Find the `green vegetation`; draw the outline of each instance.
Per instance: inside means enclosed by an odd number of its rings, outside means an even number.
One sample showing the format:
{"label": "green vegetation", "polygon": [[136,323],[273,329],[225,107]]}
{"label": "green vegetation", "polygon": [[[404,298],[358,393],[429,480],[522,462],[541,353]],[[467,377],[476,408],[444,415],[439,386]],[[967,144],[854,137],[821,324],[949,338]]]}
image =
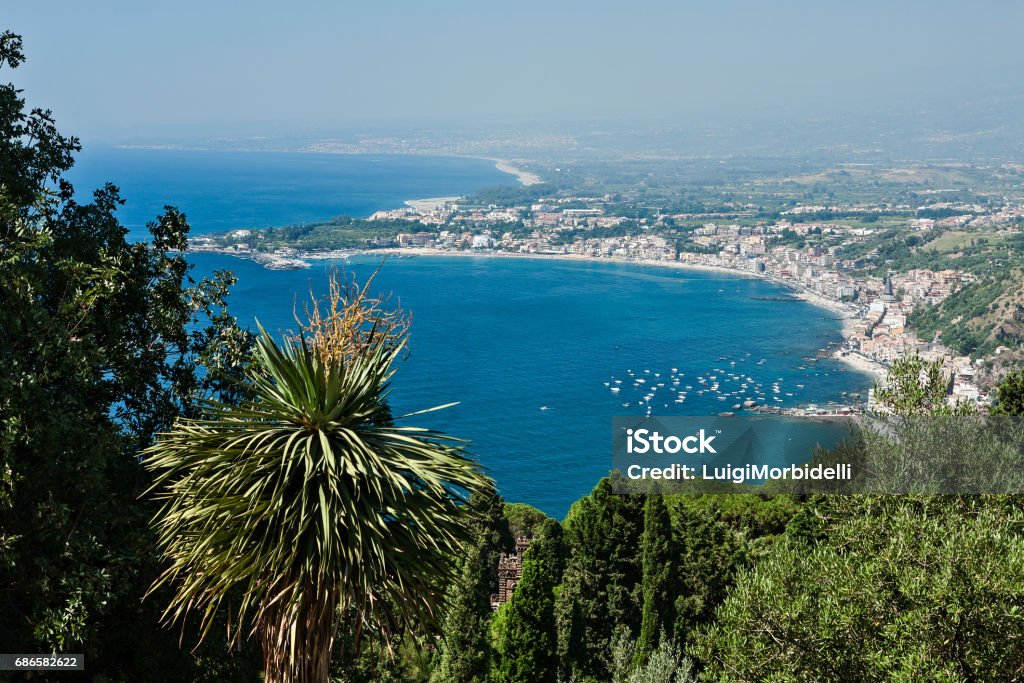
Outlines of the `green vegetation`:
{"label": "green vegetation", "polygon": [[[221,630],[194,655],[179,647],[177,636],[157,626],[163,591],[139,602],[158,570],[148,518],[156,511],[151,500],[139,498],[150,482],[136,455],[180,415],[196,415],[203,396],[231,402],[239,398],[232,381],[248,362],[251,339],[225,310],[231,274],[194,283],[184,257],[169,251],[184,249],[188,226],[185,216],[170,207],[149,226],[151,247],[127,242],[115,213],[123,200],[111,184],[94,191],[90,203],[79,203],[64,176],[79,148],[78,140],[60,135],[49,112],[29,109],[13,84],[0,88],[0,327],[0,642],[6,652],[85,652],[90,668],[112,680],[231,680],[253,676],[246,645],[234,659],[225,658]],[[24,58],[17,35],[0,34],[0,70],[18,67]]]}
{"label": "green vegetation", "polygon": [[351,324],[370,305],[360,299],[330,302],[336,319],[316,320],[312,335],[278,345],[264,332],[257,342],[256,368],[247,376],[252,395],[239,406],[206,403],[201,418],[180,419],[146,451],[148,467],[158,473],[155,489],[165,504],[156,518],[161,549],[171,565],[155,584],[175,590],[167,616],[180,623],[194,610],[200,612],[200,639],[208,633],[231,591],[241,589],[233,639],[243,638],[250,623],[263,648],[265,681],[327,680],[340,615],[353,615],[346,628],[390,629],[429,623],[451,575],[451,560],[472,536],[461,500],[453,491],[482,492],[489,484],[454,440],[425,429],[394,425],[384,398],[394,360],[406,342],[399,322],[382,320],[371,312]]}
{"label": "green vegetation", "polygon": [[671,637],[675,626],[675,588],[672,584],[673,572],[673,555],[669,545],[673,538],[670,516],[661,496],[650,496],[645,503],[644,531],[641,548],[643,606],[641,616],[641,627],[637,641],[635,658],[638,664],[643,664],[658,644],[659,639]]}
{"label": "green vegetation", "polygon": [[540,683],[556,683],[558,675],[557,636],[554,616],[555,590],[561,578],[564,552],[561,526],[555,520],[547,519],[542,526],[538,535],[524,555],[521,580],[515,588],[500,635],[500,655],[496,680],[512,683],[523,681],[536,681]]}
{"label": "green vegetation", "polygon": [[691,653],[706,666],[705,681],[763,680],[1012,680],[1024,668],[1024,590],[1024,551],[1019,541],[1024,515],[1020,509],[963,500],[836,497],[836,505],[819,512],[828,519],[825,539],[816,545],[794,540],[781,543],[751,572],[743,574],[716,616],[714,625],[701,634]]}
{"label": "green vegetation", "polygon": [[1016,346],[1024,341],[1024,271],[1016,268],[980,278],[975,282],[966,285],[938,305],[918,309],[908,319],[908,323],[914,327],[922,338],[931,339],[941,332],[941,342],[965,355],[977,356],[991,354],[999,345]]}
{"label": "green vegetation", "polygon": [[997,388],[996,402],[991,411],[994,415],[1019,417],[1024,416],[1024,370],[1018,369],[1007,374],[1000,383]]}
{"label": "green vegetation", "polygon": [[[365,248],[373,239],[393,240],[399,233],[424,231],[435,232],[437,228],[412,221],[390,220],[369,221],[342,215],[331,220],[300,225],[272,228],[256,232],[257,236],[252,245],[255,250],[267,251],[286,246],[300,248],[313,251],[346,248]],[[226,244],[236,241],[227,236],[221,239]]]}
{"label": "green vegetation", "polygon": [[532,506],[521,503],[504,503],[504,516],[507,520],[510,532],[513,537],[525,537],[532,538],[536,536],[541,526],[548,517],[543,512]]}
{"label": "green vegetation", "polygon": [[682,648],[671,638],[664,634],[658,636],[658,645],[642,663],[634,664],[631,656],[638,648],[638,643],[630,642],[630,631],[624,628],[617,632],[611,655],[612,664],[610,678],[611,683],[695,683],[697,679],[694,673],[692,661],[683,655]]}
{"label": "green vegetation", "polygon": [[916,354],[895,360],[884,385],[876,382],[874,390],[876,400],[883,409],[901,415],[924,415],[947,414],[951,412],[951,408],[947,402],[948,379],[945,375],[941,361],[926,361]]}
{"label": "green vegetation", "polygon": [[434,683],[482,683],[489,680],[491,663],[495,655],[491,646],[491,615],[490,596],[497,584],[497,565],[500,554],[514,544],[509,529],[511,521],[507,514],[509,508],[494,491],[474,494],[469,503],[476,512],[476,535],[464,551],[462,571],[447,593],[445,601],[446,610],[437,647],[436,664],[431,679]]}
{"label": "green vegetation", "polygon": [[529,205],[537,202],[542,198],[558,191],[562,185],[557,177],[548,178],[544,183],[525,186],[519,184],[507,186],[481,189],[469,196],[466,200],[468,204],[486,206],[490,205],[503,206]]}
{"label": "green vegetation", "polygon": [[558,626],[559,654],[564,670],[599,679],[607,675],[612,641],[616,624],[638,633],[642,606],[640,588],[642,570],[636,550],[642,534],[644,500],[637,496],[620,496],[613,493],[610,481],[603,479],[590,495],[573,504],[565,521],[565,539],[570,553],[556,607]]}
{"label": "green vegetation", "polygon": [[[0,453],[0,643],[10,652],[84,652],[91,681],[313,681],[455,683],[938,680],[956,682],[1019,680],[1024,674],[1024,511],[1021,496],[615,495],[607,478],[573,505],[562,525],[529,505],[506,504],[455,440],[395,424],[384,395],[406,332],[403,315],[334,279],[328,315],[314,308],[299,337],[276,342],[241,330],[226,309],[231,274],[194,283],[183,255],[189,224],[170,206],[150,226],[151,244],[129,244],[117,219],[118,191],[107,185],[82,205],[64,178],[79,144],[59,134],[48,112],[27,109],[14,86],[0,86]],[[968,237],[969,232],[901,236],[886,223],[905,208],[860,217],[885,229],[854,247],[873,268],[961,262],[979,279],[916,321],[948,333],[959,324],[977,336],[961,341],[975,349],[1011,337],[1018,314],[1019,238]],[[1022,435],[991,421],[951,421],[943,441],[912,441],[914,424],[968,412],[947,402],[940,368],[913,357],[898,361],[876,397],[890,412],[888,429],[843,447],[885,467],[915,447],[931,453],[1020,456]],[[870,183],[862,173],[819,171],[762,185],[744,184],[751,169],[714,169],[695,163],[693,171],[717,180],[711,197],[673,195],[670,180],[634,166],[620,172],[638,206],[669,195],[678,209],[726,208],[751,220],[802,199],[866,196]],[[517,535],[531,539],[511,600],[492,612],[499,556],[513,551]],[[1017,368],[1000,383],[993,415],[1024,415],[1024,373]],[[965,167],[941,172],[962,200],[985,201],[969,188],[981,171]],[[0,35],[0,68],[18,67],[23,58],[18,37]],[[921,215],[941,215],[904,187],[896,197]],[[343,219],[326,227],[363,241],[365,223]],[[893,184],[919,182],[924,170],[904,168]],[[668,227],[686,235],[688,217]],[[161,628],[161,616],[181,630]]]}

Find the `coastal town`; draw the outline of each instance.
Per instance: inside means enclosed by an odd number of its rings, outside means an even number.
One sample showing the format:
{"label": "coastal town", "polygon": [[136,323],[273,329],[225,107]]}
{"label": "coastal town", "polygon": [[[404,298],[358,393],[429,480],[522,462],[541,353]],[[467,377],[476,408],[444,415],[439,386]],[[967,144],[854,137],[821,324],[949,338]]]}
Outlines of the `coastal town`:
{"label": "coastal town", "polygon": [[[908,317],[918,306],[938,304],[976,277],[971,273],[954,269],[934,270],[919,268],[879,275],[865,272],[877,254],[857,248],[883,228],[843,221],[814,219],[836,207],[797,205],[774,220],[750,222],[741,210],[733,214],[705,215],[655,213],[636,220],[612,212],[615,197],[554,196],[524,206],[475,205],[456,197],[408,201],[406,207],[372,213],[366,223],[409,224],[410,230],[367,239],[364,249],[306,250],[284,246],[270,250],[260,247],[261,231],[236,230],[219,240],[201,237],[192,239],[192,249],[224,251],[253,258],[270,268],[302,268],[310,258],[343,258],[361,251],[402,255],[482,255],[506,257],[613,260],[658,266],[712,270],[766,279],[790,288],[795,296],[832,310],[843,323],[843,343],[829,352],[839,359],[881,378],[894,360],[910,353],[941,362],[949,380],[948,401],[988,405],[991,393],[976,378],[983,359],[961,355],[942,343],[941,330],[930,338],[921,338],[908,324]],[[908,217],[905,228],[910,232],[932,230],[985,230],[990,234],[1015,231],[1024,214],[1023,206],[1006,206],[987,214],[984,207],[949,203],[938,206],[948,215],[937,219]],[[686,241],[666,235],[666,228],[687,222],[691,224]],[[862,410],[864,405],[801,409],[811,413]],[[598,236],[615,232],[631,222],[634,234]],[[994,354],[1010,350],[999,346]]]}

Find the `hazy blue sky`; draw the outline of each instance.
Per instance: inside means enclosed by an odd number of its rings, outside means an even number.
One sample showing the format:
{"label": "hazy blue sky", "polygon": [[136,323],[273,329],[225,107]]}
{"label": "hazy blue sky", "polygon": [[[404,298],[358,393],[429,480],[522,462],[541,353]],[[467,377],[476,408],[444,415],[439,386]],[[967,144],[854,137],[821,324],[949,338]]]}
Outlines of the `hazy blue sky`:
{"label": "hazy blue sky", "polygon": [[945,101],[1021,94],[1023,3],[1015,1],[814,1],[560,0],[505,2],[471,0],[330,2],[250,0],[246,2],[105,0],[5,1],[0,23],[24,36],[29,61],[16,75],[32,103],[52,107],[63,127],[89,137],[128,138],[178,126],[199,131],[279,134],[301,128],[339,129],[375,121],[425,123],[671,118],[699,123],[725,116],[755,116],[766,110],[868,112],[892,107],[939,106]]}

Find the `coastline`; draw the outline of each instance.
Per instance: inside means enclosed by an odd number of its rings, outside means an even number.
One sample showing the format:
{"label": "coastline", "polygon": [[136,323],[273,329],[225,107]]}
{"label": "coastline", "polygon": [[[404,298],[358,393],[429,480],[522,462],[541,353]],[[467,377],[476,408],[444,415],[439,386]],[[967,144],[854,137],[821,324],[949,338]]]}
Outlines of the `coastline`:
{"label": "coastline", "polygon": [[[812,291],[807,290],[791,282],[726,267],[685,262],[642,259],[622,259],[606,257],[600,258],[576,254],[528,254],[494,251],[473,252],[458,250],[447,250],[423,247],[352,251],[349,255],[420,256],[429,257],[499,258],[572,261],[603,263],[609,262],[683,270],[700,271],[745,278],[763,280],[786,288],[793,292],[794,297],[835,314],[841,323],[841,336],[845,345],[853,332],[854,325],[859,318],[856,306],[834,300]],[[875,378],[884,378],[888,371],[887,367],[880,363],[853,352],[840,348],[831,352],[828,356],[845,364],[852,369]],[[338,255],[316,254],[302,254],[301,258],[312,260],[330,260]]]}
{"label": "coastline", "polygon": [[[625,259],[610,257],[596,257],[578,254],[561,254],[519,253],[496,251],[478,251],[448,250],[425,247],[340,250],[309,252],[299,251],[284,259],[287,268],[300,264],[307,268],[309,261],[328,261],[348,258],[352,256],[409,257],[497,258],[570,261],[601,263],[617,263],[653,267],[714,273],[727,276],[763,280],[783,287],[793,292],[793,297],[835,314],[841,323],[841,335],[844,345],[853,333],[854,324],[859,319],[857,306],[830,299],[816,292],[807,290],[792,282],[722,266],[686,262],[643,259]],[[828,356],[843,363],[851,369],[874,379],[884,378],[889,370],[885,365],[844,348],[830,350]],[[267,267],[268,263],[250,253],[236,253],[228,251],[214,252],[257,261]],[[451,198],[434,198],[414,201],[439,201]]]}
{"label": "coastline", "polygon": [[405,204],[419,213],[434,211],[442,208],[446,203],[461,200],[462,196],[450,196],[448,197],[438,197],[417,199],[405,200]]}
{"label": "coastline", "polygon": [[[536,185],[545,182],[539,175],[519,168],[510,161],[496,158],[482,157],[487,160],[495,162],[495,167],[498,171],[515,176],[518,183],[525,187]],[[442,209],[446,203],[458,201],[465,196],[449,196],[447,197],[431,197],[405,200],[404,204],[421,214]]]}
{"label": "coastline", "polygon": [[871,376],[877,380],[884,380],[888,370],[885,366],[878,362],[870,359],[856,352],[849,351],[837,350],[830,356],[833,358],[845,364],[850,368]]}
{"label": "coastline", "polygon": [[541,184],[544,182],[539,175],[519,168],[511,162],[507,160],[495,158],[488,158],[488,160],[495,162],[495,168],[500,171],[509,174],[514,175],[520,184],[528,187],[534,185]]}

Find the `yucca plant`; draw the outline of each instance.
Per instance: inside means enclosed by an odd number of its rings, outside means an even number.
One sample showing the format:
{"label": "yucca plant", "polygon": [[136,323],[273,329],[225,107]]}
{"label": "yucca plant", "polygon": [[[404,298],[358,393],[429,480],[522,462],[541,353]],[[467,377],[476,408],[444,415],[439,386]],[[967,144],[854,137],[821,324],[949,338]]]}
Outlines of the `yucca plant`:
{"label": "yucca plant", "polygon": [[435,617],[461,545],[469,538],[471,520],[464,504],[467,496],[492,485],[460,441],[428,429],[405,426],[403,417],[392,421],[387,401],[394,360],[405,344],[404,331],[396,338],[371,325],[367,343],[345,349],[326,349],[303,336],[277,343],[261,328],[248,400],[239,406],[209,402],[203,419],[182,419],[146,453],[146,465],[156,473],[155,493],[164,502],[154,521],[161,549],[171,564],[153,587],[170,586],[175,593],[164,617],[182,625],[191,613],[199,616],[200,640],[208,634],[218,610],[226,609],[235,625],[230,637],[258,637],[263,649],[266,682],[328,681],[333,644],[340,622],[356,629],[428,622]]}

